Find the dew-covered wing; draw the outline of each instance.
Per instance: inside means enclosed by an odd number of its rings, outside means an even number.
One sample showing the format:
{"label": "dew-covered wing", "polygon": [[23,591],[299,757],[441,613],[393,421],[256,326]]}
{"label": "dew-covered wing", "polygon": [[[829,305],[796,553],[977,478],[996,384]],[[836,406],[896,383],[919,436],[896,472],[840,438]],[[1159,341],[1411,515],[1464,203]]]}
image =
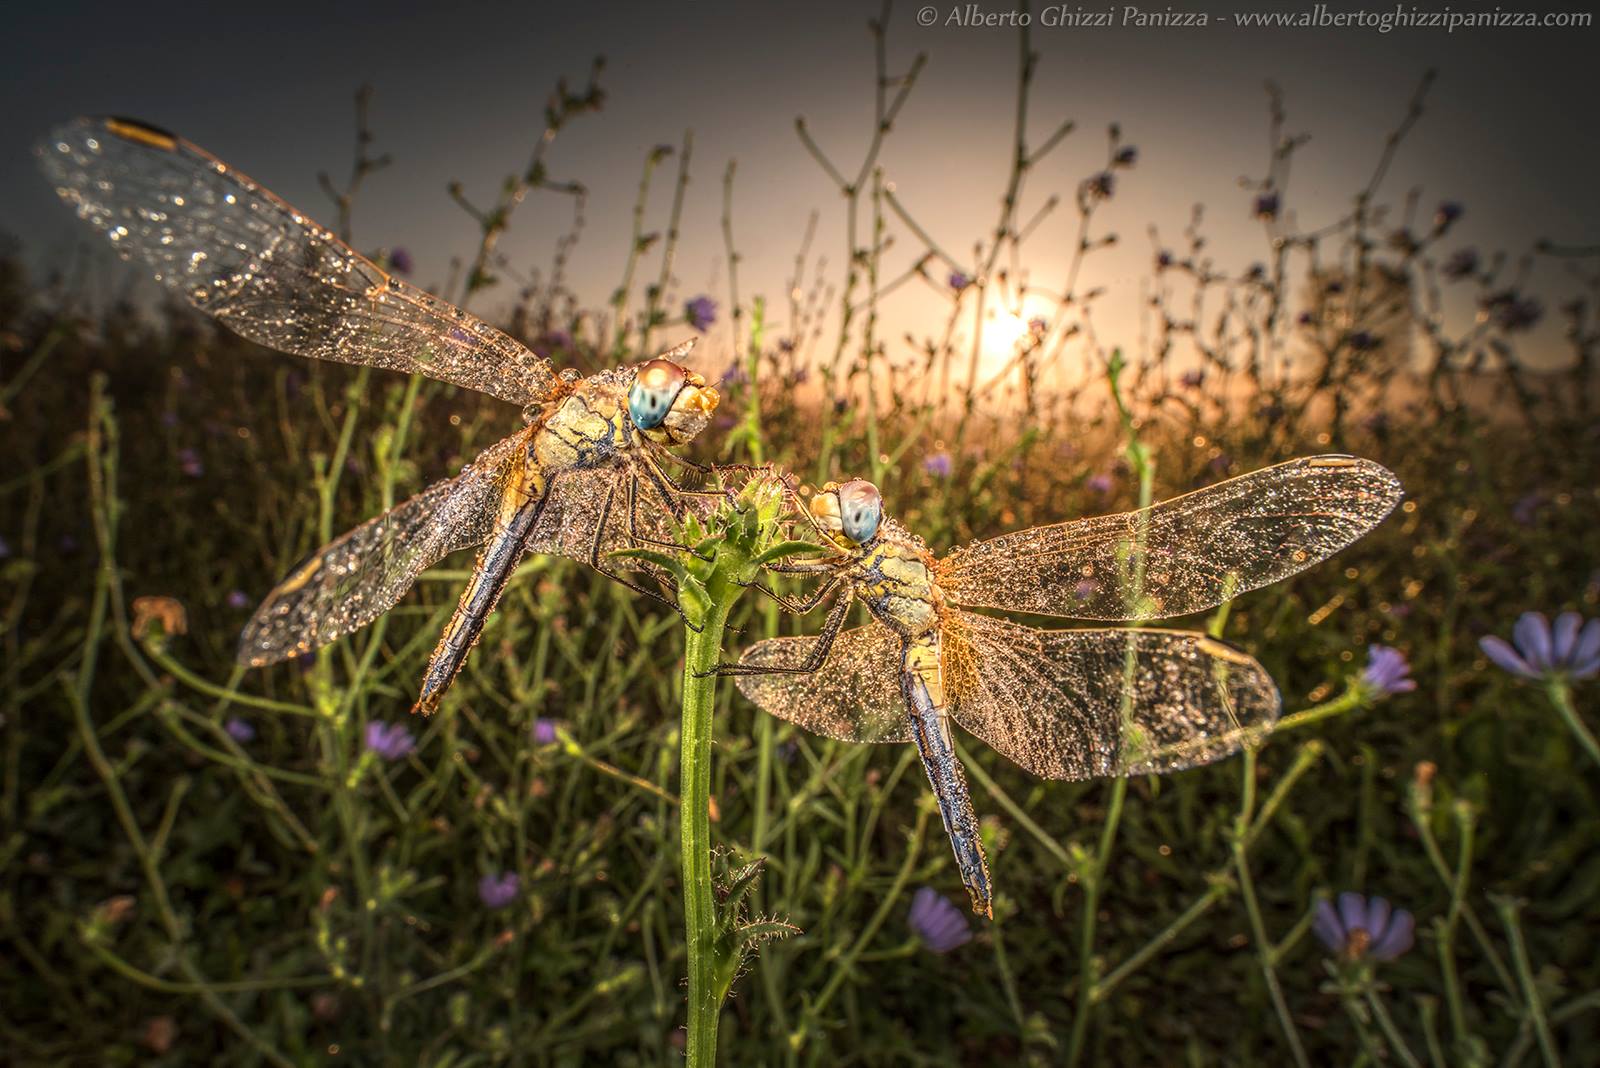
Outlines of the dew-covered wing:
{"label": "dew-covered wing", "polygon": [[492,530],[502,490],[519,449],[526,446],[526,433],[518,433],[485,450],[455,478],[440,481],[383,514],[361,524],[314,553],[271,592],[242,631],[237,660],[249,666],[262,666],[310,651],[366,625],[394,605],[412,585],[418,575],[449,552],[483,543]]}
{"label": "dew-covered wing", "polygon": [[1029,771],[1044,778],[1073,780],[1165,772],[1205,764],[1232,753],[1263,735],[1277,719],[1281,703],[1274,682],[1253,658],[1204,634],[1178,631],[1118,629],[1042,630],[972,613],[951,612],[945,624],[941,662],[952,715],[960,725]]}
{"label": "dew-covered wing", "polygon": [[[737,676],[736,683],[743,695],[764,711],[821,735],[851,742],[905,742],[911,738],[899,681],[901,642],[898,636],[875,620],[866,625],[839,633],[822,668],[811,674],[774,674]],[[795,667],[803,664],[815,646],[816,637],[785,637],[762,640],[745,649],[740,664],[767,667]]]}
{"label": "dew-covered wing", "polygon": [[37,150],[44,171],[60,196],[128,258],[138,258],[154,269],[157,279],[242,336],[272,348],[302,356],[422,374],[523,406],[544,396],[557,379],[549,363],[506,334],[427,292],[393,277],[285,202],[197,146],[158,129],[122,119],[84,118],[59,126]]}
{"label": "dew-covered wing", "polygon": [[687,517],[690,512],[704,518],[715,506],[716,498],[673,493],[670,488],[659,488],[647,475],[629,463],[561,473],[553,482],[548,501],[526,543],[526,552],[561,555],[588,563],[598,550],[599,564],[607,570],[658,570],[635,558],[610,555],[626,549],[644,549],[670,553],[679,542],[679,520],[665,502],[669,492]]}
{"label": "dew-covered wing", "polygon": [[1360,458],[1330,455],[1300,459],[1250,473],[1140,510],[1027,529],[958,548],[939,563],[939,581],[948,599],[959,604],[1083,619],[1128,620],[1171,617],[1207,610],[1235,595],[1282,580],[1338,552],[1374,528],[1402,498],[1399,480],[1383,466]]}

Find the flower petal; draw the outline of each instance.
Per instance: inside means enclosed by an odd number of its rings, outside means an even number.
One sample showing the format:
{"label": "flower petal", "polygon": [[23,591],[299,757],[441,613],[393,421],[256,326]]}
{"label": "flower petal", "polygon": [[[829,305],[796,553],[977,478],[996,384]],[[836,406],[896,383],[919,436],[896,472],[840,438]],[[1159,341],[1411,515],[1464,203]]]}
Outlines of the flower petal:
{"label": "flower petal", "polygon": [[1353,929],[1360,928],[1372,933],[1367,920],[1367,901],[1361,894],[1351,891],[1339,894],[1338,901],[1339,915],[1347,936]]}
{"label": "flower petal", "polygon": [[1559,664],[1570,662],[1583,621],[1579,613],[1572,611],[1560,613],[1553,626],[1552,641],[1554,661]]}
{"label": "flower petal", "polygon": [[1600,653],[1585,660],[1574,661],[1568,673],[1572,679],[1582,679],[1590,677],[1600,672]]}
{"label": "flower petal", "polygon": [[1313,932],[1331,952],[1338,953],[1344,951],[1346,940],[1345,931],[1331,901],[1324,899],[1317,902],[1313,927]]}
{"label": "flower petal", "polygon": [[1385,961],[1394,959],[1409,950],[1413,946],[1415,923],[1414,918],[1409,911],[1402,909],[1394,913],[1387,930],[1369,949],[1369,956],[1376,960]]}
{"label": "flower petal", "polygon": [[1524,612],[1513,628],[1513,640],[1526,661],[1537,670],[1548,670],[1552,665],[1552,645],[1549,621],[1542,613]]}
{"label": "flower petal", "polygon": [[1368,910],[1368,930],[1371,937],[1374,941],[1379,941],[1386,932],[1390,924],[1392,911],[1390,903],[1384,898],[1380,896],[1374,896],[1369,899]]}
{"label": "flower petal", "polygon": [[1496,636],[1487,636],[1480,639],[1479,647],[1490,660],[1505,671],[1528,678],[1537,678],[1539,673],[1520,657],[1510,644]]}
{"label": "flower petal", "polygon": [[1578,636],[1571,658],[1574,663],[1580,663],[1600,656],[1600,618],[1589,620]]}

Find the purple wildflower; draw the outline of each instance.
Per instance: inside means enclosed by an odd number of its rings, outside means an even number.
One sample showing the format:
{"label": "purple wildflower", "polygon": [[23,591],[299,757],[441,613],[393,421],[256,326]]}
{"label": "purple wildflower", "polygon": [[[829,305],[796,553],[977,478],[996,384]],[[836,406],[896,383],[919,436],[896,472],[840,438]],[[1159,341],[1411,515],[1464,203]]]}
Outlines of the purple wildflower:
{"label": "purple wildflower", "polygon": [[1086,481],[1086,487],[1096,493],[1103,495],[1109,494],[1112,490],[1114,484],[1111,474],[1101,472],[1090,476]]}
{"label": "purple wildflower", "polygon": [[972,933],[968,919],[957,907],[930,887],[924,886],[916,891],[908,916],[908,923],[917,936],[930,951],[937,953],[946,953],[970,941]]}
{"label": "purple wildflower", "polygon": [[1337,905],[1325,899],[1317,902],[1313,931],[1329,950],[1350,961],[1365,959],[1388,962],[1407,952],[1414,943],[1415,918],[1405,909],[1394,910],[1386,899],[1379,896],[1366,897],[1353,891],[1339,894]]}
{"label": "purple wildflower", "polygon": [[236,610],[242,610],[250,606],[250,599],[246,593],[239,589],[233,589],[226,595],[226,602],[228,606]]}
{"label": "purple wildflower", "polygon": [[1297,317],[1297,321],[1300,325],[1305,326],[1311,325],[1316,319],[1310,311],[1301,311]]}
{"label": "purple wildflower", "polygon": [[716,318],[717,305],[709,296],[701,295],[687,302],[685,306],[685,316],[690,326],[697,331],[705,331],[715,322]]}
{"label": "purple wildflower", "polygon": [[1508,290],[1490,296],[1482,302],[1482,310],[1502,331],[1510,333],[1528,330],[1537,324],[1543,313],[1542,305],[1535,299],[1523,297],[1513,291]]}
{"label": "purple wildflower", "polygon": [[1255,197],[1253,205],[1253,212],[1256,217],[1269,221],[1277,217],[1280,206],[1280,198],[1276,192],[1265,192]]}
{"label": "purple wildflower", "polygon": [[1174,261],[1173,257],[1170,251],[1166,250],[1162,250],[1157,254],[1156,261],[1157,269],[1164,269],[1170,267]]}
{"label": "purple wildflower", "polygon": [[939,452],[929,456],[924,460],[923,467],[925,472],[938,478],[945,478],[950,475],[952,468],[951,458],[947,452]]}
{"label": "purple wildflower", "polygon": [[972,278],[958,270],[951,272],[948,278],[948,283],[949,287],[959,293],[972,284]]}
{"label": "purple wildflower", "polygon": [[741,385],[748,383],[749,377],[744,366],[736,362],[729,365],[720,377],[719,386],[725,389],[729,387]]}
{"label": "purple wildflower", "polygon": [[1378,347],[1382,340],[1377,335],[1365,330],[1357,330],[1350,334],[1349,341],[1351,348],[1358,352],[1370,351]]}
{"label": "purple wildflower", "polygon": [[365,733],[365,745],[366,749],[391,762],[402,759],[415,748],[415,739],[407,728],[398,724],[392,725],[376,720],[368,723]]}
{"label": "purple wildflower", "polygon": [[574,347],[573,337],[565,331],[559,330],[545,331],[534,342],[532,346],[534,352],[541,356],[548,357],[554,353],[564,351],[571,351]]}
{"label": "purple wildflower", "polygon": [[499,875],[487,874],[480,878],[477,889],[480,900],[488,909],[495,910],[505,908],[515,900],[520,890],[520,878],[515,872],[507,872]]}
{"label": "purple wildflower", "polygon": [[1479,258],[1475,249],[1469,247],[1460,249],[1454,253],[1446,260],[1441,269],[1446,278],[1453,280],[1459,280],[1472,274],[1477,270],[1479,263]]}
{"label": "purple wildflower", "polygon": [[202,460],[198,453],[192,448],[185,447],[179,450],[178,456],[181,470],[187,477],[196,478],[203,476],[205,468]]}
{"label": "purple wildflower", "polygon": [[240,744],[247,744],[256,738],[256,731],[252,724],[242,718],[235,716],[227,719],[224,723],[224,729],[228,735]]}
{"label": "purple wildflower", "polygon": [[414,268],[414,260],[409,251],[402,247],[397,247],[389,251],[388,258],[389,264],[394,272],[403,275],[410,275]]}
{"label": "purple wildflower", "polygon": [[1087,180],[1084,188],[1091,199],[1110,199],[1114,192],[1116,182],[1115,175],[1109,171],[1103,171]]}
{"label": "purple wildflower", "polygon": [[1520,526],[1529,527],[1534,525],[1545,503],[1545,495],[1538,491],[1533,491],[1520,497],[1513,505],[1511,509],[1511,518]]}
{"label": "purple wildflower", "polygon": [[1028,320],[1028,327],[1030,332],[1037,336],[1042,336],[1048,330],[1048,321],[1041,317],[1036,317]]}
{"label": "purple wildflower", "polygon": [[1417,684],[1410,676],[1411,668],[1403,653],[1391,647],[1375,644],[1369,646],[1369,661],[1361,676],[1361,682],[1377,696],[1386,697],[1415,690]]}
{"label": "purple wildflower", "polygon": [[1180,376],[1180,382],[1185,388],[1192,389],[1198,389],[1202,387],[1205,380],[1206,374],[1203,369],[1193,369]]}
{"label": "purple wildflower", "polygon": [[1436,231],[1441,232],[1445,230],[1462,216],[1464,209],[1460,202],[1450,201],[1443,201],[1438,205],[1434,218],[1434,226]]}
{"label": "purple wildflower", "polygon": [[1116,154],[1114,158],[1114,164],[1123,167],[1130,167],[1136,163],[1138,156],[1138,151],[1137,146],[1123,146]]}
{"label": "purple wildflower", "polygon": [[550,718],[541,717],[536,719],[532,729],[532,737],[534,742],[539,745],[549,745],[558,741],[557,726],[557,721]]}
{"label": "purple wildflower", "polygon": [[1568,611],[1558,616],[1553,627],[1544,613],[1527,612],[1520,616],[1513,628],[1511,644],[1496,636],[1487,636],[1480,639],[1479,646],[1488,658],[1504,670],[1529,679],[1564,676],[1574,679],[1588,678],[1600,671],[1600,617],[1585,623],[1580,613]]}

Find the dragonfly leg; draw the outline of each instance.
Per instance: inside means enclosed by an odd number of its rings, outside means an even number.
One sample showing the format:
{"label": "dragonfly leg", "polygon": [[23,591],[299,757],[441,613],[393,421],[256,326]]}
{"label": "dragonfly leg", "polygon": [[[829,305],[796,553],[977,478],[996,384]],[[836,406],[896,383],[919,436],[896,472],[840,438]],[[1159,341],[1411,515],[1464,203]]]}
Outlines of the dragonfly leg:
{"label": "dragonfly leg", "polygon": [[613,482],[606,495],[591,544],[588,562],[593,569],[629,589],[659,602],[673,609],[688,628],[697,633],[701,628],[695,626],[688,618],[677,601],[666,596],[658,590],[651,589],[624,576],[602,565],[603,555],[604,533],[615,498],[617,484]]}
{"label": "dragonfly leg", "polygon": [[696,677],[703,677],[715,674],[719,676],[746,676],[776,674],[814,674],[825,664],[834,642],[844,623],[853,599],[853,591],[848,590],[840,597],[831,610],[805,661],[792,667],[768,667],[739,663],[721,663]]}
{"label": "dragonfly leg", "polygon": [[[630,537],[643,544],[653,545],[687,553],[707,563],[711,562],[713,558],[710,554],[697,552],[694,548],[675,541],[668,541],[651,537],[638,531],[638,490],[640,479],[636,473],[630,471],[626,499],[629,533]],[[681,520],[683,515],[675,515]]]}
{"label": "dragonfly leg", "polygon": [[778,574],[809,575],[830,573],[836,570],[835,565],[822,561],[802,561],[794,564],[777,564],[771,563],[763,565],[768,570]]}
{"label": "dragonfly leg", "polygon": [[807,614],[821,603],[832,592],[837,580],[831,580],[821,586],[809,597],[797,600],[788,598],[772,589],[758,579],[748,583],[739,583],[742,587],[754,589],[770,598],[786,611],[802,615]]}

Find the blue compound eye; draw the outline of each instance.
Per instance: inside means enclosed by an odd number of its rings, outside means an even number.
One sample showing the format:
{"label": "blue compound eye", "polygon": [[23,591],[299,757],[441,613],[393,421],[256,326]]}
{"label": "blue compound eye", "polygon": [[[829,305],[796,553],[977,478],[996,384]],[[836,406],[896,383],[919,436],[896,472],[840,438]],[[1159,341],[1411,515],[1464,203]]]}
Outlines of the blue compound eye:
{"label": "blue compound eye", "polygon": [[876,486],[864,480],[855,480],[842,484],[837,491],[840,504],[841,532],[854,543],[864,544],[876,534],[882,518],[882,498]]}
{"label": "blue compound eye", "polygon": [[654,359],[645,364],[637,373],[629,394],[628,406],[631,420],[640,430],[650,430],[661,426],[687,380],[687,373],[679,365],[663,359]]}

